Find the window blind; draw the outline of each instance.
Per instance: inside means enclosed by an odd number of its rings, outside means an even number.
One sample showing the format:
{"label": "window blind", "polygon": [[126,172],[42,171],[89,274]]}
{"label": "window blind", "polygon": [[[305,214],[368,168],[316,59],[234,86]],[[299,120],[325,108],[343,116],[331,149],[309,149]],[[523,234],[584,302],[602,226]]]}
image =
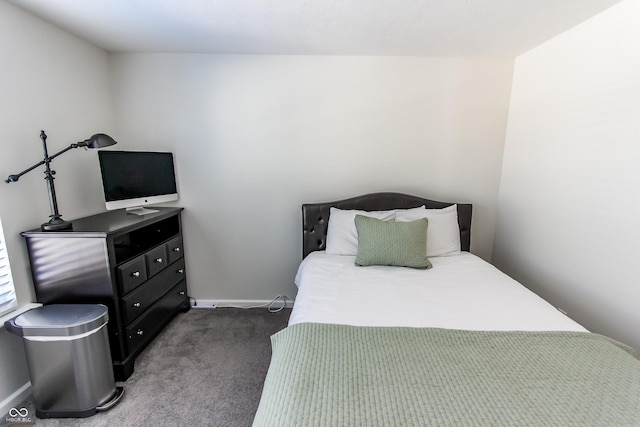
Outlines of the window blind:
{"label": "window blind", "polygon": [[17,306],[17,302],[13,280],[10,267],[8,254],[1,219],[0,220],[0,316],[16,308]]}

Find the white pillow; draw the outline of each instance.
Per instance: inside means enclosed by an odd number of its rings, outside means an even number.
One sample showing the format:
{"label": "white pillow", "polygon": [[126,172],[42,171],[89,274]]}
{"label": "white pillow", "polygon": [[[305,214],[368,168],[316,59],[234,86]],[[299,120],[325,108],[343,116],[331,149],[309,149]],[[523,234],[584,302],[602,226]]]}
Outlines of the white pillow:
{"label": "white pillow", "polygon": [[416,211],[398,212],[395,216],[395,221],[408,222],[423,218],[427,218],[428,222],[427,233],[427,257],[433,257],[458,254],[461,252],[460,237],[460,232],[457,213],[457,205],[453,205],[442,209],[425,209],[422,211]]}
{"label": "white pillow", "polygon": [[331,206],[326,239],[326,253],[336,255],[357,255],[358,243],[357,232],[355,224],[355,215],[361,215],[371,217],[382,220],[393,220],[397,212],[424,211],[426,206],[421,207],[404,210],[371,211],[353,210],[345,210],[332,207]]}

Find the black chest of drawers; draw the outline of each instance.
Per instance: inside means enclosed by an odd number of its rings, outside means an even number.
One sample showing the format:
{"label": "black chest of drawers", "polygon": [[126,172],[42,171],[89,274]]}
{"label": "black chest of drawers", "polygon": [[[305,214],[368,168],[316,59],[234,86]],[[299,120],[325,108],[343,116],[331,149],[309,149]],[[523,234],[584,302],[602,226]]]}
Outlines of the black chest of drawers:
{"label": "black chest of drawers", "polygon": [[182,208],[156,208],[159,212],[142,216],[128,214],[122,210],[109,212],[74,220],[72,230],[52,232],[33,230],[21,233],[26,240],[37,301],[45,304],[68,303],[101,303],[109,308],[108,328],[115,378],[123,381],[133,373],[135,359],[140,353],[178,312],[188,310],[190,306],[188,301],[181,218]]}

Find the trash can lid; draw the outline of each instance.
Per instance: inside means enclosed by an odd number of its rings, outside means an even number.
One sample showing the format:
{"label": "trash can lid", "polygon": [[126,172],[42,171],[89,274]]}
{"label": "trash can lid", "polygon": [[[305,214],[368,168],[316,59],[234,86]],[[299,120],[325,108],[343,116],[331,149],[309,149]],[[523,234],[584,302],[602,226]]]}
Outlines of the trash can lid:
{"label": "trash can lid", "polygon": [[108,319],[108,312],[107,307],[101,304],[53,304],[39,307],[28,311],[16,317],[13,321],[13,326],[20,331],[22,336],[59,336],[61,337],[77,335],[92,331],[107,323]]}

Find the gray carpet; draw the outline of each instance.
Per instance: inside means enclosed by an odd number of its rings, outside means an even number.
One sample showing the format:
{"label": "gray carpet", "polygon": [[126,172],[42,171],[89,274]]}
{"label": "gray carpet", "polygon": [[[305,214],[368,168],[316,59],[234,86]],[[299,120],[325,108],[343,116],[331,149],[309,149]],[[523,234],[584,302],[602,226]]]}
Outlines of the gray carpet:
{"label": "gray carpet", "polygon": [[[134,374],[124,383],[125,393],[122,401],[109,411],[82,419],[36,419],[36,426],[193,426],[250,426],[257,408],[271,355],[270,336],[286,326],[291,310],[287,309],[272,314],[265,309],[244,309],[218,308],[214,309],[193,309],[186,313],[179,314],[136,360]],[[30,414],[35,415],[35,409],[30,399],[24,402]]]}

